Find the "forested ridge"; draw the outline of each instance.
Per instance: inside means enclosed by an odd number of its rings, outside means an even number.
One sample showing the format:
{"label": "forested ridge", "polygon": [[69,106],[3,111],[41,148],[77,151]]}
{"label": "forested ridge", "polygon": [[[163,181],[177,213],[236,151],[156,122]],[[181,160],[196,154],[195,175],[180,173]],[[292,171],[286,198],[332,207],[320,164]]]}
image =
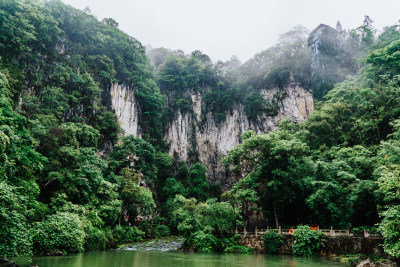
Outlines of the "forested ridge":
{"label": "forested ridge", "polygon": [[[390,256],[400,257],[400,119],[400,25],[389,26],[378,36],[369,17],[357,28],[345,32],[339,23],[332,36],[327,33],[319,54],[325,68],[311,68],[308,30],[300,26],[282,35],[277,45],[259,53],[242,65],[237,58],[213,63],[208,56],[199,51],[188,54],[163,48],[147,49],[138,41],[118,29],[118,23],[110,17],[100,21],[87,10],[83,12],[57,1],[0,0],[0,257],[37,254],[42,255],[61,254],[110,248],[121,244],[172,234],[185,236],[185,247],[201,251],[231,252],[248,250],[238,245],[234,229],[247,224],[254,212],[266,219],[271,226],[284,225],[318,224],[322,227],[377,227],[385,239],[385,250]],[[208,182],[206,168],[193,157],[186,163],[168,154],[168,140],[163,140],[163,131],[175,110],[185,111],[192,102],[185,90],[201,91],[207,113],[222,121],[234,104],[240,101],[249,120],[257,120],[257,115],[263,113],[274,116],[285,90],[281,90],[271,99],[265,100],[258,90],[264,88],[285,88],[292,80],[313,92],[317,109],[303,123],[293,123],[289,119],[281,121],[277,130],[267,134],[255,135],[252,131],[244,132],[239,146],[227,154],[224,163],[244,178],[234,185],[230,191],[222,192],[219,186]],[[133,91],[138,102],[141,137],[124,136],[110,103],[110,88],[113,83],[123,84]]]}

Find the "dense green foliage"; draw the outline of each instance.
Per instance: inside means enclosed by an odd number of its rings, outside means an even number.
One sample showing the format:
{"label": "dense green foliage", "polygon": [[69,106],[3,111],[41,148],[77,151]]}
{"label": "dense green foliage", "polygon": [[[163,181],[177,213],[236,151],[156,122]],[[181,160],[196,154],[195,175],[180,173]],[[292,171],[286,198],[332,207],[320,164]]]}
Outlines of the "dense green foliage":
{"label": "dense green foliage", "polygon": [[155,227],[154,232],[154,236],[157,237],[165,237],[170,236],[171,232],[170,233],[170,228],[168,226],[164,225],[159,225]]}
{"label": "dense green foliage", "polygon": [[379,187],[378,192],[382,195],[385,208],[381,213],[382,219],[379,225],[379,230],[385,238],[385,242],[384,247],[386,252],[390,255],[396,257],[400,257],[400,223],[399,219],[400,211],[399,201],[400,197],[399,191],[400,185],[399,172],[400,160],[399,156],[400,142],[400,121],[396,120],[392,125],[394,128],[394,133],[390,135],[390,139],[380,144],[380,150],[378,155],[379,157],[381,166],[376,170],[377,180]]}
{"label": "dense green foliage", "polygon": [[[400,149],[400,31],[398,25],[388,27],[378,38],[368,16],[360,27],[346,32],[341,27],[322,33],[319,59],[325,67],[317,70],[310,67],[310,53],[307,40],[308,31],[300,26],[282,35],[277,45],[259,53],[242,65],[234,56],[229,61],[213,63],[208,56],[199,51],[186,55],[181,51],[172,51],[161,48],[147,51],[149,60],[141,43],[119,30],[117,22],[109,17],[99,21],[92,14],[79,11],[56,0],[0,0],[0,257],[35,254],[69,253],[114,247],[118,244],[134,242],[147,238],[179,234],[184,236],[186,248],[204,252],[249,252],[238,244],[234,229],[251,220],[251,215],[257,211],[272,225],[294,225],[314,223],[324,227],[358,227],[379,224],[379,230],[385,238],[384,251],[395,257],[400,257],[399,195]],[[312,90],[316,99],[323,100],[306,122],[299,124],[284,119],[273,133],[256,135],[251,131],[243,133],[240,145],[228,153],[224,161],[241,180],[222,196],[218,185],[207,182],[207,169],[200,163],[194,149],[190,150],[188,162],[183,162],[168,154],[168,140],[163,141],[163,131],[173,116],[191,110],[193,93],[202,98],[202,124],[210,114],[217,123],[222,122],[228,112],[241,105],[249,120],[256,124],[261,115],[275,116],[286,93],[287,86],[296,84]],[[141,138],[132,136],[124,137],[111,106],[110,88],[119,84],[134,92],[138,107]],[[312,255],[320,246],[320,236],[303,226],[296,229],[294,252],[300,255]],[[267,252],[276,252],[281,236],[265,235]],[[269,100],[260,89],[274,90]],[[150,221],[157,216],[165,216],[154,222]]]}
{"label": "dense green foliage", "polygon": [[0,236],[1,240],[0,247],[0,256],[24,254],[31,255],[31,246],[32,242],[27,223],[26,215],[27,211],[23,201],[23,197],[16,192],[16,188],[6,184],[5,182],[0,182]]}
{"label": "dense green foliage", "polygon": [[124,244],[129,243],[142,241],[143,237],[144,237],[145,233],[137,228],[138,227],[123,226],[117,225],[119,226],[116,226],[113,232],[113,235],[116,242],[120,244]]}
{"label": "dense green foliage", "polygon": [[[1,240],[0,245],[0,258],[34,253],[43,254],[60,252],[69,253],[94,249],[105,249],[121,242],[130,242],[140,240],[143,232],[126,226],[135,222],[136,216],[146,217],[152,214],[166,178],[175,176],[172,170],[172,158],[160,149],[165,148],[162,139],[162,117],[165,100],[154,80],[152,70],[145,53],[145,49],[138,41],[119,30],[116,22],[109,18],[99,22],[93,15],[79,11],[56,0],[49,1],[1,0],[0,5],[0,215]],[[124,85],[134,92],[140,109],[139,119],[143,139],[128,137],[117,144],[121,130],[111,106],[109,88],[117,83]],[[115,147],[108,157],[100,157],[99,150],[110,152],[111,147]],[[120,227],[124,227],[128,234],[122,240]],[[192,175],[194,182],[200,182]]]}
{"label": "dense green foliage", "polygon": [[[173,117],[177,108],[182,112],[187,112],[188,108],[192,103],[191,93],[201,93],[203,102],[202,109],[202,121],[210,111],[216,122],[224,121],[226,112],[233,109],[236,104],[242,104],[247,117],[251,120],[256,121],[258,116],[264,113],[269,116],[277,115],[279,101],[283,99],[285,93],[284,89],[291,81],[290,74],[294,77],[296,81],[306,88],[310,88],[309,76],[310,78],[309,57],[307,43],[307,36],[308,30],[298,25],[292,30],[282,35],[279,44],[256,55],[243,65],[235,56],[225,62],[219,61],[213,64],[208,56],[196,50],[187,56],[181,51],[171,51],[163,48],[153,49],[148,52],[153,64],[157,68],[156,73],[158,84],[161,90],[168,98],[169,110],[166,114],[167,119]],[[277,93],[270,99],[265,99],[259,91],[264,88],[271,89],[277,89]]]}
{"label": "dense green foliage", "polygon": [[278,233],[274,231],[269,231],[265,233],[263,237],[264,244],[264,248],[266,252],[266,253],[271,254],[277,253],[282,243],[283,243],[284,237],[283,235]]}
{"label": "dense green foliage", "polygon": [[240,216],[237,209],[227,202],[219,202],[215,199],[209,199],[204,202],[199,202],[194,198],[188,199],[181,195],[176,195],[176,197],[167,202],[170,216],[169,221],[171,225],[177,229],[179,233],[185,237],[185,242],[184,246],[189,249],[194,249],[201,252],[223,252],[227,247],[236,245],[236,238],[232,232],[239,223]]}
{"label": "dense green foliage", "polygon": [[51,215],[41,222],[35,223],[33,230],[33,240],[35,252],[37,254],[51,253],[57,250],[61,251],[64,254],[74,252],[82,252],[84,249],[84,243],[86,235],[85,233],[83,224],[77,214],[67,213],[59,213]]}
{"label": "dense green foliage", "polygon": [[294,231],[293,254],[301,256],[311,256],[317,253],[323,245],[323,234],[315,230],[311,230],[309,226],[305,225],[299,225]]}
{"label": "dense green foliage", "polygon": [[[385,236],[385,252],[396,257],[400,256],[398,247],[400,242],[398,215],[398,167],[399,162],[398,151],[399,86],[398,77],[400,69],[398,65],[398,27],[389,27],[374,43],[369,41],[366,34],[364,48],[371,47],[363,60],[364,66],[357,75],[337,84],[326,96],[326,102],[319,105],[307,121],[300,124],[294,124],[289,121],[282,121],[277,130],[267,135],[263,134],[255,136],[251,131],[242,135],[242,144],[228,153],[224,163],[230,164],[233,171],[242,172],[246,177],[234,186],[227,195],[234,199],[241,200],[242,210],[249,212],[250,203],[254,203],[263,208],[264,216],[277,225],[294,225],[306,222],[317,224],[321,227],[372,226],[380,221],[380,232]],[[307,255],[314,253],[311,245],[302,242],[307,249],[301,249],[294,253]]]}

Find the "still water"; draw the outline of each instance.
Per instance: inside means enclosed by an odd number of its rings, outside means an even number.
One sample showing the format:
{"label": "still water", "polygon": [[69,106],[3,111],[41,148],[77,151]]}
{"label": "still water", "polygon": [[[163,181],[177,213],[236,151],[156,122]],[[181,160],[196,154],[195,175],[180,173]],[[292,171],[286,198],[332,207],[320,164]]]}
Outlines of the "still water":
{"label": "still water", "polygon": [[351,265],[337,261],[321,258],[305,258],[279,255],[241,254],[208,254],[173,252],[149,251],[139,251],[115,250],[114,251],[90,252],[60,257],[33,257],[32,259],[24,258],[12,259],[21,266],[36,265],[40,267],[115,267],[154,267],[214,267],[243,266],[254,267],[263,266],[274,267],[283,266],[296,267],[349,266]]}

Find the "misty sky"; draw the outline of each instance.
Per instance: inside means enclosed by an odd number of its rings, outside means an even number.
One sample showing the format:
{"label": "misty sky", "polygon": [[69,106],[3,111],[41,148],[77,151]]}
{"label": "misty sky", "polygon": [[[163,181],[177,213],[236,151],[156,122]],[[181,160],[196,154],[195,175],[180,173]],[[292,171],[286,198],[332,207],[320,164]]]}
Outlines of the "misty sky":
{"label": "misty sky", "polygon": [[161,47],[173,49],[181,49],[188,54],[195,50],[200,50],[211,57],[213,61],[229,59],[233,55],[237,55],[241,61],[247,60],[256,53],[266,49],[277,43],[279,35],[300,24],[311,30],[322,23],[335,27],[338,19],[345,29],[355,28],[361,25],[365,14],[369,15],[374,21],[375,28],[381,31],[384,26],[392,25],[400,21],[400,0],[63,0],[64,2],[82,10],[87,6],[100,19],[107,17],[114,18],[119,24],[120,29],[139,40],[144,45],[151,44],[154,48]]}

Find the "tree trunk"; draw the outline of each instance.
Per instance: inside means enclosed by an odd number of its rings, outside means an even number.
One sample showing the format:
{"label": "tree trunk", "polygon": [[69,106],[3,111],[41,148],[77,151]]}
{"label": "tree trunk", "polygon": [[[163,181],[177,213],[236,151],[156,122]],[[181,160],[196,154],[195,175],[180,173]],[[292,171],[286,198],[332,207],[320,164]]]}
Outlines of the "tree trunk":
{"label": "tree trunk", "polygon": [[273,211],[275,219],[276,227],[277,228],[279,227],[279,223],[276,209],[276,204],[274,198],[273,200]]}

